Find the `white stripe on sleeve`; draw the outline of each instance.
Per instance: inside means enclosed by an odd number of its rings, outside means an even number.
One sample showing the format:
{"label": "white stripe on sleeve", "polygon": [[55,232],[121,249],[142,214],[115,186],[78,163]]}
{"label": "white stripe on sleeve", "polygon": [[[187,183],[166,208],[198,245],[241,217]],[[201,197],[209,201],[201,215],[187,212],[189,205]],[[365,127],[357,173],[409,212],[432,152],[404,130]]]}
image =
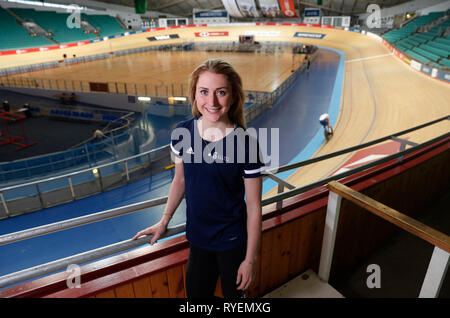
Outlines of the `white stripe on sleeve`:
{"label": "white stripe on sleeve", "polygon": [[173,146],[171,142],[170,145],[172,151],[173,151],[175,155],[180,156],[180,151],[177,151]]}
{"label": "white stripe on sleeve", "polygon": [[244,170],[244,173],[247,175],[255,174],[263,171],[264,169],[264,167],[261,167],[256,169],[250,170]]}

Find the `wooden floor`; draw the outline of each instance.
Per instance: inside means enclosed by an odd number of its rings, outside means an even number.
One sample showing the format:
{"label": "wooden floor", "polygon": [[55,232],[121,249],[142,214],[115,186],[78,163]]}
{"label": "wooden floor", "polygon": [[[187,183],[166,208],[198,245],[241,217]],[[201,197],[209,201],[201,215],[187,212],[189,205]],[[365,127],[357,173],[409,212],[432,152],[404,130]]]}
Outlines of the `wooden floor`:
{"label": "wooden floor", "polygon": [[[382,43],[365,35],[341,30],[285,26],[224,26],[220,27],[189,28],[159,31],[153,34],[178,33],[181,39],[178,43],[198,41],[194,36],[194,32],[209,31],[229,31],[229,38],[236,40],[238,35],[250,31],[259,32],[260,36],[256,36],[254,40],[261,41],[296,42],[333,48],[344,52],[346,56],[345,72],[339,117],[334,128],[335,133],[331,140],[323,144],[314,156],[322,155],[382,137],[450,114],[450,85],[417,72],[389,52]],[[301,63],[301,58],[293,59],[292,54],[278,54],[274,55],[241,53],[189,52],[154,52],[134,54],[27,74],[26,76],[124,82],[144,82],[155,85],[174,83],[187,83],[187,77],[196,65],[208,57],[220,56],[230,61],[242,76],[244,81],[244,88],[248,90],[272,90],[289,75],[293,65]],[[328,176],[338,169],[352,154],[348,154],[299,169],[286,180],[297,187]],[[148,33],[109,41],[109,50],[148,46]],[[445,122],[406,136],[410,141],[421,142],[450,130],[450,121]],[[293,38],[294,32],[309,32],[326,34],[323,39]],[[207,41],[226,41],[225,37],[215,38],[201,39]],[[271,39],[263,34],[272,32],[277,35]],[[274,193],[269,191],[266,196]]]}

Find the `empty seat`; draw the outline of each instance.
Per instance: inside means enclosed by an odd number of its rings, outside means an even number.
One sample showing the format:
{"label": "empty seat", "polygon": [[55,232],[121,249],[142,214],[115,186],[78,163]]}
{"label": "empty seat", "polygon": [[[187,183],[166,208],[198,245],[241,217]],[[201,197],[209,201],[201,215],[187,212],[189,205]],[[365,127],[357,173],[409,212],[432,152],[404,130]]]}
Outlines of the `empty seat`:
{"label": "empty seat", "polygon": [[446,46],[450,46],[450,40],[442,37],[439,37],[435,39],[434,42],[440,43],[446,45]]}
{"label": "empty seat", "polygon": [[427,44],[423,44],[419,47],[425,50],[438,55],[441,57],[447,58],[449,56],[450,52],[448,51],[437,48],[434,47]]}
{"label": "empty seat", "polygon": [[411,50],[409,50],[404,53],[406,53],[410,56],[419,61],[425,64],[430,63],[430,60],[427,58]]}
{"label": "empty seat", "polygon": [[413,48],[412,51],[413,51],[423,56],[424,56],[429,59],[436,62],[440,59],[440,56],[436,54],[429,52],[421,48],[417,47],[415,48]]}
{"label": "empty seat", "polygon": [[445,44],[440,43],[433,41],[426,43],[430,46],[432,46],[446,51],[450,51],[450,46],[449,46]]}
{"label": "empty seat", "polygon": [[446,67],[450,67],[450,60],[448,59],[442,59],[440,62],[440,64]]}

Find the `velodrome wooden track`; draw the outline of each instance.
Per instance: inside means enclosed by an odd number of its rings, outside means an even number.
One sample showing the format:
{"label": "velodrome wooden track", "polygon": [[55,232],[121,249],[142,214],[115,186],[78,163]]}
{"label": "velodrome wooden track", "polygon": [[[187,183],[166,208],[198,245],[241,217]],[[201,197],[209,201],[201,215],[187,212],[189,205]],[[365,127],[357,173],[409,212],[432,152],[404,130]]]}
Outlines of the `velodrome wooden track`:
{"label": "velodrome wooden track", "polygon": [[129,55],[116,56],[112,59],[102,59],[95,61],[23,74],[11,77],[23,77],[66,80],[75,80],[103,82],[118,82],[146,84],[150,86],[158,86],[174,84],[178,88],[183,83],[186,90],[189,74],[198,64],[210,57],[220,57],[230,62],[242,76],[246,90],[273,91],[286,78],[290,75],[293,67],[298,68],[305,55],[297,55],[293,58],[292,53],[270,54],[255,54],[239,52],[231,52],[167,51],[151,51],[140,53],[136,53]]}
{"label": "velodrome wooden track", "polygon": [[[163,30],[130,36],[78,47],[40,53],[29,53],[24,56],[3,56],[0,60],[11,65],[39,63],[61,59],[62,54],[81,56],[147,46],[150,44],[145,37],[178,33],[181,39],[170,40],[163,43],[177,43],[195,41],[238,41],[238,36],[249,30],[260,32],[278,32],[277,36],[269,37],[255,37],[255,41],[296,42],[333,48],[344,52],[346,56],[345,72],[339,117],[334,128],[335,134],[331,140],[323,144],[314,156],[322,155],[389,135],[400,131],[450,114],[450,85],[417,72],[393,55],[389,51],[381,42],[362,34],[335,29],[289,26],[231,26],[203,27]],[[184,54],[180,52],[172,52],[169,62],[156,59],[148,62],[152,67],[143,71],[142,65],[136,64],[133,74],[114,73],[108,61],[103,62],[111,72],[104,72],[93,69],[90,62],[79,66],[80,71],[61,75],[64,68],[60,68],[27,74],[33,77],[54,76],[58,78],[101,79],[106,73],[112,77],[109,81],[158,83],[185,82],[193,67],[208,56],[221,56],[230,60],[244,77],[245,89],[260,90],[271,90],[289,75],[292,64],[292,54],[281,55],[275,59],[268,55],[256,54],[249,60],[249,53],[229,54],[206,53]],[[352,154],[348,154],[302,168],[291,175],[287,181],[297,187],[328,176],[338,169]],[[450,130],[450,121],[445,122],[406,136],[410,141],[423,142]],[[325,38],[319,40],[293,37],[294,33],[300,31],[326,34]],[[201,38],[195,37],[194,32],[229,31],[229,36]],[[155,56],[167,56],[167,52],[158,52]]]}

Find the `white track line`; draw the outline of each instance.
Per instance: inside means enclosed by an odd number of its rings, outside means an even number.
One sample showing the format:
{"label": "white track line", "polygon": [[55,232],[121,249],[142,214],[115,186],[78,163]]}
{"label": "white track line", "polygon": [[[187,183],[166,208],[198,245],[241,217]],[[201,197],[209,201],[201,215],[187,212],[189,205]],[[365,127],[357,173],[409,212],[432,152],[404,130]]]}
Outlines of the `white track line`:
{"label": "white track line", "polygon": [[373,59],[382,57],[389,56],[393,55],[393,53],[388,53],[390,54],[386,54],[374,56],[362,58],[354,59],[346,61],[346,63],[353,62],[355,62],[365,60]]}

